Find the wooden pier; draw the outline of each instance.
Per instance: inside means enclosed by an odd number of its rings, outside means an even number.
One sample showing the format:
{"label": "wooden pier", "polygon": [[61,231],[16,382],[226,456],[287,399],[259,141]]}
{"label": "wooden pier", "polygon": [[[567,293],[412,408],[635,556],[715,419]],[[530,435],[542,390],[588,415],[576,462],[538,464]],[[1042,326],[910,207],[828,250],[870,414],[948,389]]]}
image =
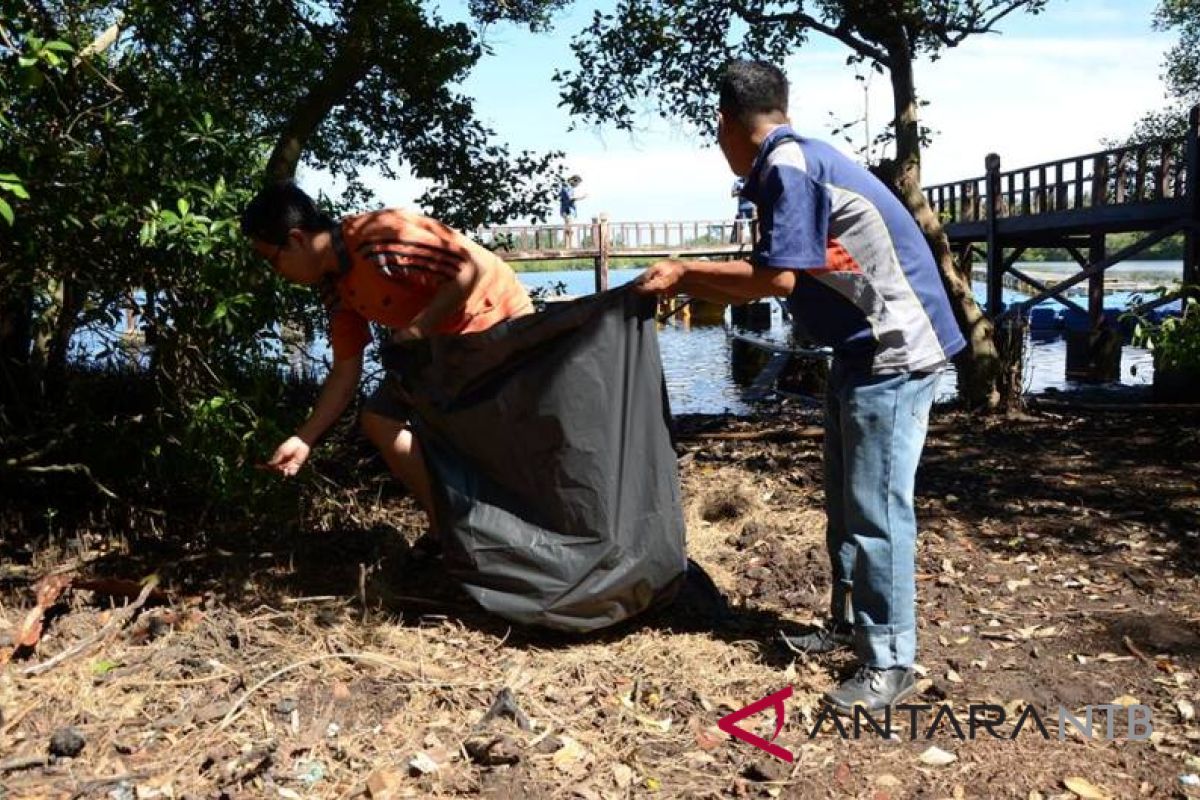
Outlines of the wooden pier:
{"label": "wooden pier", "polygon": [[[987,155],[983,176],[925,188],[926,199],[941,219],[965,269],[977,255],[986,262],[987,310],[992,318],[1022,314],[1049,297],[1071,307],[1064,291],[1087,280],[1089,317],[1095,330],[1102,328],[1106,271],[1172,235],[1183,234],[1185,241],[1181,289],[1141,307],[1147,309],[1176,299],[1181,291],[1193,291],[1200,277],[1200,106],[1191,109],[1186,136],[1101,151],[1002,172],[999,154]],[[1056,247],[1065,249],[1079,265],[1079,271],[1069,276],[1034,276],[1013,266],[1030,247]],[[1002,302],[1002,287],[1009,278],[1036,290],[1031,297],[1006,309]],[[1144,236],[1116,253],[1106,251],[1106,234],[1138,231]]]}
{"label": "wooden pier", "polygon": [[494,226],[475,231],[476,240],[496,251],[505,261],[520,262],[588,258],[593,259],[597,292],[608,288],[608,270],[611,259],[633,257],[648,260],[681,257],[695,258],[708,257],[745,258],[750,254],[756,232],[752,220],[712,220],[677,222],[610,222],[606,215],[600,215],[590,223],[575,223],[569,225]]}
{"label": "wooden pier", "polygon": [[[1149,293],[1160,287],[1177,290],[1180,279],[1178,275],[1158,277],[1163,270],[1150,273],[1153,277],[1135,275],[1107,273],[1104,278],[1104,293]],[[1003,275],[1002,282],[1003,287],[1032,297],[1038,294],[1044,287],[1069,276],[1059,271],[1043,270],[1026,268],[1021,271],[1022,278],[1008,271]],[[985,267],[972,267],[972,279],[982,282],[987,281],[987,272]]]}

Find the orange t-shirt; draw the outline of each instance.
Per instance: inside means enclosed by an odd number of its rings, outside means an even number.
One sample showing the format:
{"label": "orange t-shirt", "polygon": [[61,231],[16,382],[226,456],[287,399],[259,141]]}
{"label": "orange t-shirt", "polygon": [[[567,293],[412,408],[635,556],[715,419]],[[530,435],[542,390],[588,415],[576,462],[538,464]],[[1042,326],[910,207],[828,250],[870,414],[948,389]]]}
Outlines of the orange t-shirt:
{"label": "orange t-shirt", "polygon": [[369,320],[394,328],[405,327],[430,301],[439,288],[454,277],[467,260],[474,262],[480,272],[479,280],[461,309],[442,321],[434,331],[439,334],[483,331],[503,320],[533,312],[532,302],[509,265],[490,251],[452,229],[428,217],[399,209],[387,209],[342,219],[341,230],[351,268],[336,280],[336,294],[330,305],[330,338],[335,361],[361,354],[370,340]]}

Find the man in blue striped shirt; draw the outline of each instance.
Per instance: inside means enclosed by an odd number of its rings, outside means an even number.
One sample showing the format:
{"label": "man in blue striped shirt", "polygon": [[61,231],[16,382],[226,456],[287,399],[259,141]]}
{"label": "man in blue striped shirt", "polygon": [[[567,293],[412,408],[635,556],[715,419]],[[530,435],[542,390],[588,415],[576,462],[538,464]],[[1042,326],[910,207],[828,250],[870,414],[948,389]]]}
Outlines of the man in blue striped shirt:
{"label": "man in blue striped shirt", "polygon": [[666,294],[683,293],[720,302],[741,303],[768,296],[786,297],[795,321],[811,338],[833,348],[834,358],[827,389],[824,445],[827,540],[833,583],[829,623],[814,632],[784,637],[784,643],[797,652],[822,653],[853,645],[861,665],[855,674],[825,696],[827,704],[847,712],[859,705],[874,711],[899,702],[914,691],[912,668],[916,653],[914,484],[938,373],[964,345],[931,252],[913,218],[885,185],[830,145],[795,134],[787,119],[788,83],[776,67],[762,62],[736,61],[727,66],[720,84],[717,140],[733,172],[747,180],[743,193],[758,209],[758,240],[748,261],[663,261],[653,264],[640,279],[640,292]]}

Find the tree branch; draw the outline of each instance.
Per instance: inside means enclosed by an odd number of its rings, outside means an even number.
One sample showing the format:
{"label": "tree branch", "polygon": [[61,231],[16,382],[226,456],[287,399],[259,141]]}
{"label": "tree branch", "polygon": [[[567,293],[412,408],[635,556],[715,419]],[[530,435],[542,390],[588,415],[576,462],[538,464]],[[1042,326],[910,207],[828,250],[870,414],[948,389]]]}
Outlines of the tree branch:
{"label": "tree branch", "polygon": [[297,8],[295,3],[290,1],[285,4],[298,24],[305,28],[313,39],[325,50],[329,51],[329,30],[325,27],[312,22]]}
{"label": "tree branch", "polygon": [[13,42],[4,26],[0,24],[0,42],[6,47],[14,53],[19,52],[17,45]]}
{"label": "tree branch", "polygon": [[771,14],[765,14],[751,11],[741,2],[732,2],[731,6],[734,12],[747,24],[770,24],[790,22],[826,35],[842,42],[859,54],[872,59],[890,68],[890,62],[886,53],[879,48],[862,39],[856,37],[842,24],[832,27],[803,12]]}
{"label": "tree branch", "polygon": [[[952,26],[947,22],[934,33],[948,47],[955,47],[968,37],[975,34],[991,32],[996,24],[1006,16],[1020,8],[1028,5],[1028,0],[1016,0],[1003,7],[990,19],[985,22],[978,22],[978,17],[984,15],[988,12],[980,10],[974,21]],[[990,10],[995,9],[997,5],[993,5]]]}
{"label": "tree branch", "polygon": [[266,171],[269,180],[285,180],[293,176],[306,143],[329,113],[368,73],[371,67],[370,39],[377,3],[363,1],[354,7],[347,22],[345,37],[339,42],[338,53],[326,71],[309,90],[286,123],[278,141],[269,159]]}

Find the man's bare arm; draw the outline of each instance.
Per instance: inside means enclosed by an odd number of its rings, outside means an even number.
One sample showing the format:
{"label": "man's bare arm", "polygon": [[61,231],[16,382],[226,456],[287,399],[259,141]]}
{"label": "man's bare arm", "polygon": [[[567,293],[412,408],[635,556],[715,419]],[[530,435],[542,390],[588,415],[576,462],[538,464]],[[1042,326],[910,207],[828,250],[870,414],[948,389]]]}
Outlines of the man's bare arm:
{"label": "man's bare arm", "polygon": [[742,303],[766,297],[788,296],[795,287],[795,274],[789,270],[755,266],[746,261],[692,261],[668,260],[652,264],[640,279],[639,290],[645,293],[672,294],[684,293],[700,297],[721,297],[720,302]]}

